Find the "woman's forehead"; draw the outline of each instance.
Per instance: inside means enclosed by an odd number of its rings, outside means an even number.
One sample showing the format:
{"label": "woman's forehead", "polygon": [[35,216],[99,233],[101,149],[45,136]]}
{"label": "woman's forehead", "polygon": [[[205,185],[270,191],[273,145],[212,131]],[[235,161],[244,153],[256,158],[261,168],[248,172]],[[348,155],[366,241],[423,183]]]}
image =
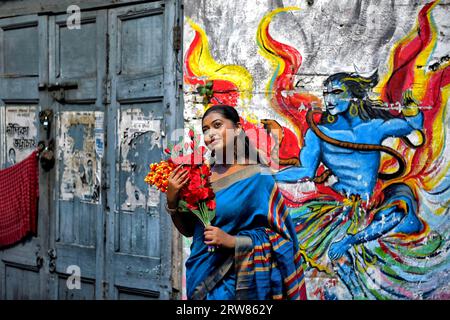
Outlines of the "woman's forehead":
{"label": "woman's forehead", "polygon": [[217,112],[212,112],[209,114],[204,118],[203,119],[202,123],[204,124],[202,125],[206,125],[213,122],[217,120],[226,120],[223,115]]}

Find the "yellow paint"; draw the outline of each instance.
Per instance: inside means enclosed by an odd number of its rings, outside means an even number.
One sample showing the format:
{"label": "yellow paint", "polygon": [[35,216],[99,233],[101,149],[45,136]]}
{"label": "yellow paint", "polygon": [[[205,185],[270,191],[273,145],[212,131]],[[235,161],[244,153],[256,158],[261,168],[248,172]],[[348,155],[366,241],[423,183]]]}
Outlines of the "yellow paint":
{"label": "yellow paint", "polygon": [[188,24],[200,35],[201,41],[201,45],[196,47],[192,52],[188,62],[191,69],[194,74],[199,77],[203,77],[208,80],[224,80],[229,81],[236,85],[240,93],[243,100],[247,99],[250,100],[252,96],[253,84],[253,78],[246,68],[238,65],[224,65],[215,61],[210,52],[208,40],[205,31],[197,24],[187,17]]}
{"label": "yellow paint", "polygon": [[257,40],[259,47],[258,51],[269,63],[274,71],[274,73],[269,81],[266,86],[266,98],[270,101],[272,106],[278,113],[282,117],[292,124],[297,136],[301,139],[302,135],[297,125],[289,118],[284,115],[279,108],[277,104],[272,101],[273,88],[272,88],[274,79],[282,74],[285,68],[285,63],[283,59],[276,54],[272,53],[277,51],[277,48],[272,45],[269,40],[265,31],[268,27],[272,20],[274,16],[281,12],[296,11],[301,9],[298,7],[287,7],[283,8],[278,8],[270,12],[263,17],[258,26],[257,35]]}

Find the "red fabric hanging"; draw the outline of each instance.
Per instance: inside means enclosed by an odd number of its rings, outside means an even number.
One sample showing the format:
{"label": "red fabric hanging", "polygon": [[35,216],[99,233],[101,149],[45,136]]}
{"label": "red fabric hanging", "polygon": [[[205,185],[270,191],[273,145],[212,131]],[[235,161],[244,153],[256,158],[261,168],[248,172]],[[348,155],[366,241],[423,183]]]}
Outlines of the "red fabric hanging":
{"label": "red fabric hanging", "polygon": [[37,202],[39,194],[38,173],[38,155],[37,151],[33,151],[26,159],[6,169],[0,170],[0,247],[11,245],[17,242],[30,233],[36,234]]}

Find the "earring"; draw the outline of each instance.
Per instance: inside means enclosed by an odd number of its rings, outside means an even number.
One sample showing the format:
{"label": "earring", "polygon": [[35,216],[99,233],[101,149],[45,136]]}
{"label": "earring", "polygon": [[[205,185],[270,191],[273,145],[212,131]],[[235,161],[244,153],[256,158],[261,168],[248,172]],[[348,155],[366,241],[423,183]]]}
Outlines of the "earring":
{"label": "earring", "polygon": [[350,109],[349,107],[349,112],[352,117],[357,117],[359,113],[359,112],[358,108],[356,104],[351,104]]}
{"label": "earring", "polygon": [[330,114],[328,114],[327,119],[328,123],[334,123],[336,119],[335,116],[334,116]]}

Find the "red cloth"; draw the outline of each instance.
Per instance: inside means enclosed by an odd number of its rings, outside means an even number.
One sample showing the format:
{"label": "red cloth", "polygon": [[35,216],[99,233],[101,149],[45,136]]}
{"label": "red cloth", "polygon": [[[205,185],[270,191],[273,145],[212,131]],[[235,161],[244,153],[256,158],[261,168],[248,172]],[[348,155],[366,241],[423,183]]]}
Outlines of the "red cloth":
{"label": "red cloth", "polygon": [[0,171],[0,247],[14,244],[30,233],[36,234],[37,201],[39,195],[38,172],[38,164],[37,151],[33,151],[31,155],[19,163]]}

